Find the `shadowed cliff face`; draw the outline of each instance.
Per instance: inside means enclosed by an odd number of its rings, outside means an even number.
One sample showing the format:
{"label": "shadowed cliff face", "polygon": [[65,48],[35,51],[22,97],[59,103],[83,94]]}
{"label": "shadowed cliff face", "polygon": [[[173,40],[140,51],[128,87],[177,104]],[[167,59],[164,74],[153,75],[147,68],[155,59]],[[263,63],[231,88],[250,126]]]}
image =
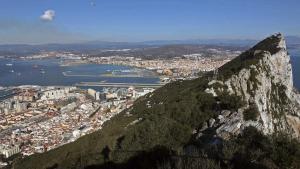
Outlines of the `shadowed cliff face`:
{"label": "shadowed cliff face", "polygon": [[[252,48],[219,69],[216,80],[209,82],[210,86],[207,91],[217,96],[217,92],[225,90],[234,95],[241,96],[246,104],[236,112],[231,112],[228,114],[235,114],[226,118],[226,122],[217,129],[218,134],[223,137],[227,137],[231,134],[237,134],[248,126],[253,126],[266,134],[271,134],[275,132],[283,132],[292,134],[295,137],[299,137],[300,130],[299,129],[300,119],[299,96],[293,86],[292,67],[290,62],[290,58],[287,52],[284,37],[280,34],[276,34],[262,41]],[[221,87],[215,90],[212,86],[217,84]]]}
{"label": "shadowed cliff face", "polygon": [[[253,154],[243,151],[247,149],[252,149],[254,145],[262,145],[253,153],[264,154],[275,153],[276,159],[268,159],[276,166],[284,166],[275,160],[281,158],[269,144],[284,145],[279,139],[279,143],[274,142],[262,134],[269,135],[276,133],[284,133],[290,136],[299,137],[300,126],[300,98],[293,86],[292,70],[284,39],[281,34],[276,34],[264,40],[214,72],[210,72],[197,79],[188,81],[179,81],[168,84],[145,96],[138,99],[133,106],[113,118],[104,125],[102,130],[83,137],[74,142],[42,154],[36,154],[32,156],[16,160],[13,166],[17,169],[31,169],[50,168],[54,169],[67,168],[84,168],[88,166],[92,168],[135,168],[143,168],[143,162],[153,165],[148,168],[157,168],[155,163],[160,163],[161,159],[174,161],[174,159],[185,158],[186,153],[193,158],[192,152],[198,151],[199,161],[195,165],[202,166],[207,163],[207,168],[220,168],[220,163],[226,166],[233,162],[237,169],[243,167],[247,164],[249,168],[260,168],[252,162],[260,159],[248,156]],[[211,146],[219,151],[218,147],[213,147],[228,141],[232,147],[227,147],[231,156],[227,159],[220,159],[220,153],[210,157],[211,150],[207,151],[200,148]],[[298,166],[298,151],[289,152],[292,146],[279,147],[277,151],[288,149],[283,153],[285,157],[293,155]],[[249,135],[244,138],[246,131],[251,128]],[[186,165],[191,164],[188,158]],[[260,130],[263,134],[254,132]],[[234,149],[240,145],[240,149]],[[202,150],[207,154],[201,154]],[[164,156],[156,156],[157,153]],[[186,167],[183,161],[184,165],[178,168]],[[161,148],[155,149],[158,145]],[[231,168],[222,166],[221,168]],[[176,163],[181,160],[175,160]]]}

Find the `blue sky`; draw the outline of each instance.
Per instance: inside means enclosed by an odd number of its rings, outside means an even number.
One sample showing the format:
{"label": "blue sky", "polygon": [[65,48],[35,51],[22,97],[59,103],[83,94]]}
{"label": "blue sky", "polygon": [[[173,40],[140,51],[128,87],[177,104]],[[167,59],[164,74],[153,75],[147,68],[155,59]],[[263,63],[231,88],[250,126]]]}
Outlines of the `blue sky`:
{"label": "blue sky", "polygon": [[[0,0],[0,43],[65,43],[94,40],[113,41],[135,41],[158,40],[202,39],[213,38],[244,39],[257,39],[266,36],[275,32],[282,32],[287,35],[300,35],[300,0],[203,0]],[[41,16],[48,10],[54,11],[53,18],[41,19]]]}

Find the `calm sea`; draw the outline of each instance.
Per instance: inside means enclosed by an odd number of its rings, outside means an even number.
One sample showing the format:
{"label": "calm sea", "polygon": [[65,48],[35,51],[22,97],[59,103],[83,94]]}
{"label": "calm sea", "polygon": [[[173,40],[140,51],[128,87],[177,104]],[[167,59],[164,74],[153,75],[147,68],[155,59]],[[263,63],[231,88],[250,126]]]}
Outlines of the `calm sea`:
{"label": "calm sea", "polygon": [[[60,60],[56,59],[32,60],[16,60],[0,59],[0,86],[8,86],[31,85],[39,85],[43,86],[52,85],[73,85],[80,82],[99,82],[104,81],[114,83],[122,82],[123,83],[157,83],[159,80],[159,78],[125,77],[96,77],[106,73],[113,70],[121,71],[122,70],[131,70],[135,68],[125,66],[109,65],[89,64],[85,64],[73,66],[63,67],[58,64]],[[90,77],[67,76],[69,77],[64,76],[62,72],[68,72],[68,74],[94,75]]]}
{"label": "calm sea", "polygon": [[[139,77],[96,77],[98,76],[90,77],[67,77],[63,75],[63,72],[67,72],[75,74],[92,75],[99,75],[114,70],[130,70],[134,68],[126,66],[109,65],[89,64],[64,67],[59,66],[59,61],[61,61],[57,59],[35,60],[16,60],[0,59],[0,86],[8,86],[31,85],[39,85],[43,86],[52,85],[73,85],[80,82],[99,82],[104,81],[108,82],[131,83],[157,83],[159,80],[159,78]],[[294,79],[294,83],[296,88],[300,89],[300,49],[296,50],[290,50],[290,53],[293,66]],[[12,64],[12,66],[8,65],[6,64]]]}
{"label": "calm sea", "polygon": [[294,84],[297,89],[300,90],[300,49],[296,49],[298,50],[290,50],[291,59],[293,67],[293,68]]}

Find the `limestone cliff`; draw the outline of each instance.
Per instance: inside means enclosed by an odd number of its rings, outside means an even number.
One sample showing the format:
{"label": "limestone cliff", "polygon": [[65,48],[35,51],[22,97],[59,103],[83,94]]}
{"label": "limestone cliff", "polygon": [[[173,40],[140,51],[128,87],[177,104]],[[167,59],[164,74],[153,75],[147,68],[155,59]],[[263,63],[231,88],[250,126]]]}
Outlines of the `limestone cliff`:
{"label": "limestone cliff", "polygon": [[218,135],[224,138],[240,133],[246,126],[254,126],[266,134],[271,134],[275,132],[283,132],[288,133],[296,137],[300,137],[300,98],[298,92],[293,86],[293,82],[292,67],[290,62],[290,58],[288,54],[284,37],[280,33],[272,36],[264,40],[232,61],[225,65],[215,72],[215,78],[209,83],[209,87],[206,91],[215,95],[221,92],[228,92],[231,94],[241,96],[246,105],[236,112],[228,111],[223,111],[214,124]]}
{"label": "limestone cliff", "polygon": [[[76,141],[44,153],[18,159],[13,164],[14,169],[30,169],[51,168],[56,169],[63,168],[67,169],[103,166],[98,168],[107,168],[106,164],[109,156],[109,164],[117,164],[115,168],[125,168],[121,164],[128,165],[135,164],[136,168],[145,168],[147,164],[158,164],[152,157],[163,159],[159,154],[166,154],[159,151],[145,156],[145,152],[150,152],[157,146],[166,148],[168,152],[175,152],[170,158],[175,160],[174,164],[179,163],[176,157],[180,154],[195,157],[194,153],[199,152],[198,156],[206,157],[201,161],[201,167],[208,162],[210,169],[213,158],[218,169],[220,168],[219,164],[229,164],[221,168],[245,168],[245,164],[256,163],[247,168],[283,168],[281,162],[290,157],[295,163],[294,167],[289,163],[286,168],[299,168],[299,155],[296,144],[285,145],[290,141],[276,143],[272,141],[275,137],[264,136],[260,133],[247,135],[247,131],[253,132],[253,126],[267,135],[272,133],[283,132],[299,138],[300,134],[300,96],[293,86],[292,69],[284,38],[280,33],[266,39],[223,66],[214,72],[210,72],[197,79],[170,83],[136,100],[132,107],[115,116],[104,124],[101,130],[85,136]],[[268,164],[273,161],[272,167],[265,167],[266,157]],[[237,141],[241,137],[251,141]],[[270,151],[277,159],[271,159]],[[296,151],[290,152],[291,148],[295,147]],[[219,139],[216,135],[228,140]],[[232,137],[240,133],[244,133],[236,137]],[[223,149],[215,151],[215,147]],[[217,152],[222,154],[210,155]],[[214,147],[216,143],[222,145]],[[259,146],[252,146],[252,144],[259,144]],[[258,167],[260,163],[263,163],[262,167]],[[144,158],[150,161],[145,163]],[[190,167],[177,167],[181,169]],[[111,151],[107,156],[107,150]],[[137,165],[140,162],[144,164]],[[223,158],[224,154],[228,154]],[[190,164],[189,160],[186,164]]]}

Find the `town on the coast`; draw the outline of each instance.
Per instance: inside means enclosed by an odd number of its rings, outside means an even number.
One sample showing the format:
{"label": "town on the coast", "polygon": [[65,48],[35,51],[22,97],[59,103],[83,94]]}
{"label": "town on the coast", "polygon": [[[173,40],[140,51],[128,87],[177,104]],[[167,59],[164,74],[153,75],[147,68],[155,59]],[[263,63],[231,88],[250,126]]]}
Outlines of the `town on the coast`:
{"label": "town on the coast", "polygon": [[[0,87],[0,112],[0,157],[1,165],[6,166],[8,159],[18,156],[25,157],[37,153],[42,153],[74,141],[83,136],[100,129],[104,123],[114,116],[126,109],[130,108],[136,99],[154,91],[155,89],[173,81],[182,80],[193,79],[201,76],[201,72],[205,72],[212,71],[226,63],[241,52],[239,51],[219,51],[216,49],[210,49],[216,54],[212,57],[205,57],[205,55],[200,53],[183,55],[182,57],[162,58],[145,59],[138,57],[113,55],[104,57],[94,56],[90,56],[86,54],[78,54],[70,52],[43,52],[39,54],[24,56],[17,59],[24,60],[39,60],[51,58],[60,59],[60,66],[71,66],[83,64],[116,65],[128,66],[134,68],[129,71],[125,70],[119,74],[115,72],[108,72],[102,77],[142,77],[149,76],[158,77],[159,81],[153,84],[131,83],[86,82],[77,83],[71,86],[37,86],[31,85],[10,87]],[[63,76],[80,76],[67,72],[63,72]],[[7,64],[6,67],[13,68],[13,64]],[[141,70],[146,70],[148,73],[141,73]],[[43,69],[41,73],[45,73]]]}
{"label": "town on the coast", "polygon": [[136,88],[132,87],[124,88],[104,88],[102,93],[90,88],[86,90],[70,86],[59,87],[55,86],[42,87],[40,86],[18,86],[20,87],[10,88],[11,94],[8,98],[0,102],[0,152],[6,159],[16,154],[20,153],[25,156],[37,153],[45,152],[62,145],[74,141],[80,137],[100,129],[103,123],[123,110],[130,107],[136,99],[154,90],[153,88]]}

